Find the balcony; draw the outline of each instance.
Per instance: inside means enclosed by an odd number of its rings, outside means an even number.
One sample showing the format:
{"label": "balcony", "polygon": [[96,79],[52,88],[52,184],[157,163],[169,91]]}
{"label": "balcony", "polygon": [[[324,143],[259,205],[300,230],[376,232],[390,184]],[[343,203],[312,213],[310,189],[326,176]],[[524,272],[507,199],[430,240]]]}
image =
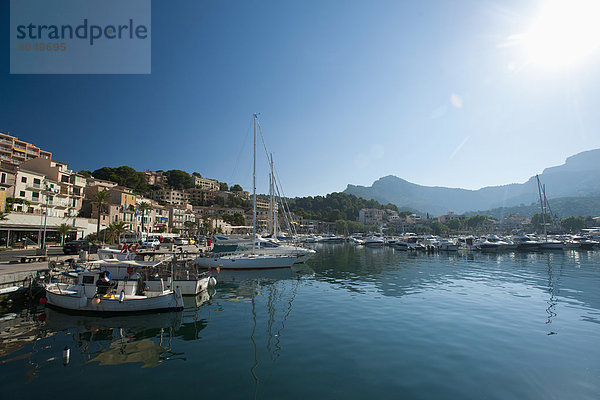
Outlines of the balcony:
{"label": "balcony", "polygon": [[0,143],[6,144],[10,146],[11,148],[13,144],[12,140],[9,140],[4,138],[0,138]]}
{"label": "balcony", "polygon": [[15,149],[18,149],[24,151],[26,150],[26,146],[24,145],[19,144],[15,143],[14,146]]}
{"label": "balcony", "polygon": [[28,183],[27,185],[27,189],[36,190],[43,190],[44,188],[44,186],[40,183]]}

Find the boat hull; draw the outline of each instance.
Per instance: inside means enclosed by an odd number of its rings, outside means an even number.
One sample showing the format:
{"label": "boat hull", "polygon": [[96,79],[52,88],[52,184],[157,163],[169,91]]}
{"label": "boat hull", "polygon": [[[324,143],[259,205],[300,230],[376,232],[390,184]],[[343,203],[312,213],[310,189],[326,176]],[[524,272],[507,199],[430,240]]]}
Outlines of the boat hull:
{"label": "boat hull", "polygon": [[200,257],[195,260],[196,264],[201,268],[209,269],[218,268],[228,270],[241,270],[264,269],[275,269],[290,268],[299,259],[295,256],[265,256],[257,255],[255,256],[235,256],[213,257]]}
{"label": "boat hull", "polygon": [[181,291],[177,290],[174,292],[170,291],[152,296],[124,296],[123,302],[119,301],[119,296],[99,296],[100,302],[95,305],[94,297],[90,298],[85,295],[85,293],[72,290],[63,289],[59,290],[56,285],[50,285],[46,289],[47,306],[54,307],[78,312],[91,313],[109,313],[113,314],[122,313],[152,312],[175,311],[179,311],[183,310],[183,300]]}

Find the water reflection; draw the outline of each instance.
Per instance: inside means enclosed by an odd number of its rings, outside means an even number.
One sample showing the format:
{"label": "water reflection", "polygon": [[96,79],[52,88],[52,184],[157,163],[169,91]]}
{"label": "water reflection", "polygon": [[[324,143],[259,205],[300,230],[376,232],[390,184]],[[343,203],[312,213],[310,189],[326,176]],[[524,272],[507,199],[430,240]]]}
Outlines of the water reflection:
{"label": "water reflection", "polygon": [[293,311],[293,305],[297,295],[299,286],[304,279],[312,277],[315,273],[311,268],[305,265],[299,265],[289,269],[256,270],[240,271],[221,271],[218,277],[219,283],[218,287],[219,297],[224,300],[237,302],[250,305],[249,313],[251,317],[251,323],[248,329],[246,338],[250,341],[252,352],[248,373],[253,385],[253,398],[257,398],[261,384],[261,367],[266,363],[272,363],[277,361],[283,348],[282,342],[285,331],[286,323]]}
{"label": "water reflection", "polygon": [[[600,254],[596,252],[531,252],[481,253],[463,252],[427,254],[397,251],[386,247],[373,249],[343,244],[319,245],[319,256],[307,261],[315,271],[315,279],[356,294],[370,294],[374,290],[383,296],[400,297],[430,291],[454,291],[459,294],[467,294],[476,287],[481,291],[482,285],[502,290],[514,297],[532,297],[536,290],[550,295],[544,307],[549,323],[556,317],[557,301],[564,298],[574,306],[600,309],[600,299],[594,285],[598,284],[597,271],[593,269],[600,263]],[[585,319],[597,320],[596,314],[586,314]],[[581,280],[582,275],[590,280]],[[582,267],[585,271],[576,271]]]}

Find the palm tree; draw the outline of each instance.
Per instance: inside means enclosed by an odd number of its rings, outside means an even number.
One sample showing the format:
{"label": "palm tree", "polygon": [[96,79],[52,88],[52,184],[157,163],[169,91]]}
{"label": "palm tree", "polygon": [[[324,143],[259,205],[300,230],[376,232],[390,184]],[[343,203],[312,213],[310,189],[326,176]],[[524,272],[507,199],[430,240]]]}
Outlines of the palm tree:
{"label": "palm tree", "polygon": [[193,231],[196,225],[194,221],[185,221],[184,225],[188,232],[189,237],[190,236],[194,236],[193,233]]}
{"label": "palm tree", "polygon": [[57,227],[57,231],[61,236],[61,245],[64,245],[65,236],[72,230],[72,228],[69,224],[63,223]]}
{"label": "palm tree", "polygon": [[97,205],[98,209],[97,230],[97,234],[98,238],[100,237],[99,232],[100,234],[100,220],[103,208],[104,205],[108,203],[109,198],[110,194],[106,191],[98,191],[93,198],[92,203]]}
{"label": "palm tree", "polygon": [[126,223],[123,221],[119,221],[121,222],[116,222],[109,225],[109,231],[112,237],[111,241],[111,243],[115,236],[116,237],[118,241],[119,246],[120,244],[120,238],[122,234],[126,231],[126,227],[125,229]]}
{"label": "palm tree", "polygon": [[143,235],[144,229],[144,219],[146,210],[150,209],[151,208],[151,204],[146,202],[141,202],[138,206],[138,207],[142,214],[142,218],[141,231]]}

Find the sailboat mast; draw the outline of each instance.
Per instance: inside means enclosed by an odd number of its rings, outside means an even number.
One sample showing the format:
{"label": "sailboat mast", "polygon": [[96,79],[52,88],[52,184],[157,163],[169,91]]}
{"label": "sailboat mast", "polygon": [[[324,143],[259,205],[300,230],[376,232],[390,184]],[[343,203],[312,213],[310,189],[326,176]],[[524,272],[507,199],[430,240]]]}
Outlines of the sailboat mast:
{"label": "sailboat mast", "polygon": [[256,234],[256,215],[257,211],[256,206],[256,126],[257,114],[254,114],[254,118],[253,141],[254,141],[253,148],[253,224],[252,253],[254,254],[255,250]]}
{"label": "sailboat mast", "polygon": [[277,240],[277,224],[278,220],[277,215],[277,209],[275,201],[275,185],[276,183],[274,173],[273,160],[273,156],[270,152],[270,165],[272,181],[272,186],[271,209],[272,218],[273,226],[272,224],[273,233],[273,237]]}
{"label": "sailboat mast", "polygon": [[547,241],[547,235],[545,219],[545,204],[542,199],[542,186],[538,175],[536,175],[536,180],[537,180],[539,196],[540,200],[540,204],[542,215],[542,222],[543,224],[545,241]]}

